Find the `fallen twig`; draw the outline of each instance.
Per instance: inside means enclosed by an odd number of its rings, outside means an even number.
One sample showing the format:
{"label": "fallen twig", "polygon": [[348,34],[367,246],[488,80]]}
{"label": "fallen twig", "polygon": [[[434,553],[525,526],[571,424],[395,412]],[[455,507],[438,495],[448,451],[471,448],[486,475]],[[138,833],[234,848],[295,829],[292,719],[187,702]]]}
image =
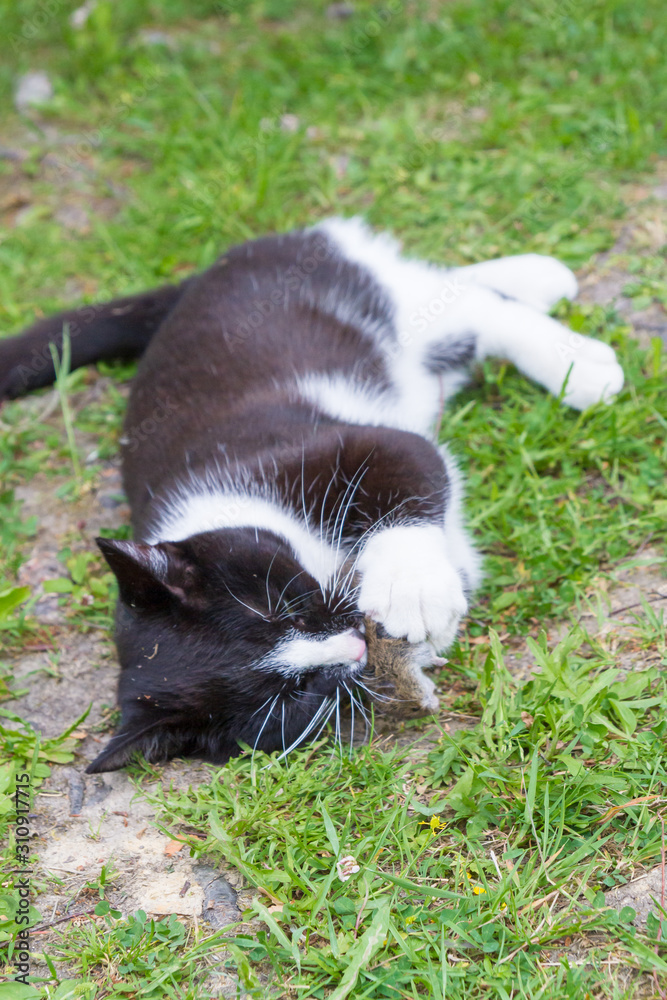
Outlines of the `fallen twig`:
{"label": "fallen twig", "polygon": [[93,915],[96,909],[92,908],[92,909],[64,916],[48,923],[39,925],[31,929],[31,934],[44,933],[53,926],[80,917]]}

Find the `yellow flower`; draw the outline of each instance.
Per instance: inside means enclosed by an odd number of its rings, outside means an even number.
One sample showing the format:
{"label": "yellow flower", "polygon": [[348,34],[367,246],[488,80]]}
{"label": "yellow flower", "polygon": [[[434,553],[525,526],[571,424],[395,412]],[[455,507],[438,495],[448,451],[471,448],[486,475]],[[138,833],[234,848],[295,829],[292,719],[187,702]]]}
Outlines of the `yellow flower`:
{"label": "yellow flower", "polygon": [[473,894],[478,895],[486,893],[486,889],[483,886],[479,885],[475,885],[471,888],[473,888]]}
{"label": "yellow flower", "polygon": [[446,827],[446,823],[442,820],[440,816],[433,815],[428,823],[421,821],[419,825],[429,827],[433,836],[437,835],[438,832]]}

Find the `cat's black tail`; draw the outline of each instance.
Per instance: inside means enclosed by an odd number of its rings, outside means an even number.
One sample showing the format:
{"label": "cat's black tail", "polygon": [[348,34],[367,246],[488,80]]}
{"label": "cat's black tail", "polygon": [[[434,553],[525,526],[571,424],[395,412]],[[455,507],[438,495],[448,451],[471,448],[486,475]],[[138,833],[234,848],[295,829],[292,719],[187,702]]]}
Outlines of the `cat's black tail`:
{"label": "cat's black tail", "polygon": [[68,330],[71,348],[70,368],[74,369],[100,360],[127,359],[141,355],[160,324],[177,303],[191,279],[176,286],[167,285],[152,291],[103,303],[86,306],[37,321],[18,336],[0,340],[0,401],[17,397],[33,389],[51,384],[56,379],[50,345],[54,344],[62,356],[63,331]]}

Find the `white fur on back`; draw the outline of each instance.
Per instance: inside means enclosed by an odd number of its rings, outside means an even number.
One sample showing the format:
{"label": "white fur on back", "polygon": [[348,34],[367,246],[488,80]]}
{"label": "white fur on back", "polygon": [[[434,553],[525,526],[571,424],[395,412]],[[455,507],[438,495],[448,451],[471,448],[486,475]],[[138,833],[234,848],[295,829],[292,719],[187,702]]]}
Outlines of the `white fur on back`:
{"label": "white fur on back", "polygon": [[384,426],[422,433],[422,424],[403,403],[399,395],[391,391],[383,392],[340,375],[312,375],[297,379],[298,396],[307,400],[333,418],[352,424],[372,426]]}

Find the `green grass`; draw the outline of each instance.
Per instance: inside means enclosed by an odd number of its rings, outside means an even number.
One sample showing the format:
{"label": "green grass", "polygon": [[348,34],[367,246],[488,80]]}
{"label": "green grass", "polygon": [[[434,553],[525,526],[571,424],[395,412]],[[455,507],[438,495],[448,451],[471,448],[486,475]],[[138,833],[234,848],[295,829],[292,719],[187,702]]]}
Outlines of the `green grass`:
{"label": "green grass", "polygon": [[[651,802],[663,793],[665,679],[655,670],[641,671],[622,681],[604,650],[584,645],[584,636],[575,632],[550,654],[543,642],[533,647],[542,672],[520,689],[506,670],[495,632],[489,654],[479,669],[481,722],[475,729],[442,734],[429,753],[416,762],[413,753],[374,746],[351,754],[313,756],[312,750],[288,763],[249,754],[220,771],[212,782],[183,792],[165,788],[154,797],[175,836],[182,827],[207,839],[192,846],[235,866],[261,891],[251,909],[268,929],[256,935],[230,935],[229,946],[251,997],[278,996],[343,997],[346,978],[354,997],[423,996],[445,997],[528,996],[577,997],[604,988],[608,973],[601,964],[612,940],[615,957],[626,966],[667,972],[667,962],[655,953],[657,922],[642,936],[632,926],[634,911],[605,909],[603,891],[628,877],[622,873],[660,853],[661,825]],[[585,931],[603,936],[588,955],[589,968],[568,968],[566,939]],[[335,861],[350,853],[360,865],[359,873],[342,883]],[[262,971],[274,985],[273,991],[258,976]],[[365,960],[355,968],[355,958],[363,951]]]}
{"label": "green grass", "polygon": [[[107,907],[105,879],[91,889],[101,902],[96,922],[59,929],[44,946],[49,974],[33,995],[107,997],[209,997],[214,968],[237,973],[249,997],[579,999],[658,995],[651,975],[667,990],[667,954],[656,918],[640,934],[627,911],[605,909],[602,893],[661,860],[660,807],[665,795],[665,620],[647,603],[624,641],[639,665],[626,677],[616,671],[613,649],[572,630],[555,650],[542,631],[597,603],[600,587],[645,545],[663,552],[667,506],[667,364],[658,341],[643,351],[611,309],[574,304],[559,311],[571,328],[612,342],[628,375],[618,403],[579,414],[565,409],[503,364],[487,363],[445,417],[443,432],[466,472],[471,527],[486,555],[486,581],[442,679],[453,707],[481,720],[474,728],[436,734],[408,751],[377,740],[349,756],[325,744],[278,760],[246,755],[189,792],[160,786],[149,766],[133,772],[167,828],[201,853],[237,867],[257,893],[246,924],[212,936],[175,919],[151,922],[140,913],[125,919]],[[530,250],[554,254],[576,267],[613,244],[624,184],[647,177],[666,152],[667,26],[661,1],[597,0],[584,6],[565,0],[358,3],[347,21],[328,19],[324,0],[152,0],[102,0],[80,31],[67,18],[79,4],[0,0],[7,56],[0,65],[0,96],[8,107],[17,73],[44,67],[54,83],[55,97],[40,113],[6,115],[1,145],[22,150],[22,160],[0,159],[0,189],[21,192],[19,215],[10,206],[0,242],[0,326],[4,335],[60,305],[143,289],[206,265],[229,243],[337,213],[363,212],[376,226],[394,229],[410,249],[436,261],[459,263]],[[99,366],[108,379],[106,392],[90,394],[95,378],[85,371],[61,377],[59,403],[73,416],[76,442],[47,395],[5,406],[0,417],[0,636],[4,650],[19,651],[41,635],[15,579],[38,525],[23,515],[15,490],[38,473],[51,477],[60,497],[72,502],[99,482],[100,464],[115,453],[130,366]],[[0,822],[5,820],[14,767],[33,766],[36,781],[73,756],[74,739],[45,741],[11,714],[9,660],[0,658]],[[67,538],[60,554],[63,575],[49,587],[61,595],[70,630],[108,627],[114,587],[102,561]],[[625,291],[638,309],[667,301],[667,255],[663,249],[619,255],[631,278]],[[503,667],[503,647],[529,634],[541,672],[522,685]],[[84,233],[67,233],[56,215],[63,203],[88,212]],[[344,853],[356,857],[361,871],[341,883],[335,863]],[[5,900],[0,935],[12,933],[12,909]],[[97,458],[88,462],[80,440],[96,441]],[[164,32],[164,44],[147,44],[147,30]]]}
{"label": "green grass", "polygon": [[481,593],[510,632],[564,614],[583,600],[593,580],[627,557],[649,539],[664,540],[667,509],[667,439],[667,398],[664,391],[667,363],[660,340],[655,340],[649,353],[637,347],[624,328],[600,307],[571,306],[563,311],[570,326],[577,331],[603,337],[616,347],[628,380],[618,405],[581,414],[567,409],[503,367],[489,366],[481,396],[479,388],[460,397],[461,406],[444,419],[443,433],[463,458],[472,502],[470,524],[484,539],[487,578]]}

